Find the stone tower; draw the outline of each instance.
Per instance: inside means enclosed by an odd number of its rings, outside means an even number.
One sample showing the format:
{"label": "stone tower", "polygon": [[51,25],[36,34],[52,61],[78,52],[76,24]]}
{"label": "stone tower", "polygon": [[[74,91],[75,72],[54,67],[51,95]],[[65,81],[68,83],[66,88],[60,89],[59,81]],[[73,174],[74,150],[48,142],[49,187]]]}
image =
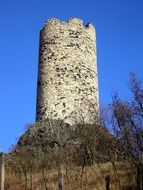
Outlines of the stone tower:
{"label": "stone tower", "polygon": [[86,123],[92,123],[91,115],[92,115],[98,112],[98,79],[97,74],[96,51],[96,38],[94,26],[88,23],[85,27],[82,20],[76,18],[72,18],[67,22],[62,22],[57,19],[51,19],[46,22],[43,28],[40,32],[39,64],[38,73],[37,96],[37,100],[36,121],[40,121],[47,118],[64,120],[69,123],[73,124],[79,122],[84,122],[80,120],[82,120]]}

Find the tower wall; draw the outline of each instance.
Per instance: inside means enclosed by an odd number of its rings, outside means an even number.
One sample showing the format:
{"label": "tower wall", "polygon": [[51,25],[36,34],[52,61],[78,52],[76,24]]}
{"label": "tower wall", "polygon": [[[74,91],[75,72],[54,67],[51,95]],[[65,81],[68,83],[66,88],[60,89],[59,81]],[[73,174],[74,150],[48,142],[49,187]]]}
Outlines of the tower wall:
{"label": "tower wall", "polygon": [[97,75],[96,52],[96,40],[95,31],[94,27],[90,24],[84,27],[82,20],[74,18],[66,22],[62,22],[57,19],[51,19],[46,22],[43,28],[40,33],[39,65],[38,72],[37,99],[36,122],[47,118],[56,119],[60,119],[65,120],[70,123],[80,122],[81,117],[85,123],[91,123],[91,107],[97,110],[98,110],[98,80]]}

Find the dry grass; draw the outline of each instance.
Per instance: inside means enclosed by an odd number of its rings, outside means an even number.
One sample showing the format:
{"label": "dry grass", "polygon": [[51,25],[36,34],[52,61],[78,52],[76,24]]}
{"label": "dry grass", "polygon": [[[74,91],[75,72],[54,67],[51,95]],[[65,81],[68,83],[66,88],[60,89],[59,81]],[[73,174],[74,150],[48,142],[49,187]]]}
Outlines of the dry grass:
{"label": "dry grass", "polygon": [[[110,176],[111,186],[110,184],[111,190],[118,190],[120,185],[122,186],[124,190],[128,187],[130,187],[129,189],[131,190],[134,181],[133,176],[131,172],[131,170],[127,164],[119,163],[116,164],[117,170],[117,172],[114,172],[113,168],[110,162],[105,164],[96,165],[85,167],[83,171],[81,167],[72,167],[74,166],[69,167],[69,166],[65,169],[64,174],[64,189],[67,190],[105,190],[105,179],[108,174]],[[56,170],[50,170],[46,171],[46,177],[44,182],[44,180],[41,172],[35,173],[33,173],[32,178],[30,178],[30,174],[26,175],[28,176],[27,183],[27,187],[25,187],[25,179],[23,175],[14,174],[13,172],[7,169],[6,172],[6,179],[5,190],[46,190],[45,185],[46,182],[47,190],[56,190],[57,188],[57,180],[58,176]]]}

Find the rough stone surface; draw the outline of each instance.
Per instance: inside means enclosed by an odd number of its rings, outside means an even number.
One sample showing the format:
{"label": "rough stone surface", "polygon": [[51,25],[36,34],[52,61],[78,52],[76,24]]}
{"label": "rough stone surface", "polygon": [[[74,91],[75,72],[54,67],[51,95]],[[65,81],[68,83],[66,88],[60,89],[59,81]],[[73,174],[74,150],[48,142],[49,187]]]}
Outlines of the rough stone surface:
{"label": "rough stone surface", "polygon": [[95,113],[98,109],[98,79],[97,75],[96,54],[96,38],[95,31],[94,27],[90,24],[84,26],[82,20],[76,18],[72,18],[67,22],[62,22],[57,19],[51,19],[46,22],[43,28],[40,33],[39,65],[38,71],[37,100],[36,121],[40,121],[47,118],[54,119],[60,119],[72,124],[80,122],[81,118],[86,123],[92,123],[91,116],[91,106]]}

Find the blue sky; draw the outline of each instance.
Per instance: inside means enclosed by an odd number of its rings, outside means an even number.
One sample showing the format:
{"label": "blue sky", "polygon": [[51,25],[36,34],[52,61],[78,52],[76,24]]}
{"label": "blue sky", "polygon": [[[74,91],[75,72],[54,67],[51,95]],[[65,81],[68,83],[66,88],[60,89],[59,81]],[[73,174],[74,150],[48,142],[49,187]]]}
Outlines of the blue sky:
{"label": "blue sky", "polygon": [[118,90],[122,97],[129,98],[128,79],[129,72],[135,72],[139,78],[143,77],[143,0],[59,0],[0,0],[0,148],[4,151],[8,151],[11,145],[16,143],[18,137],[22,134],[25,129],[26,124],[35,122],[36,89],[38,58],[39,35],[39,31],[42,27],[46,19],[53,17],[59,18],[64,21],[71,17],[78,17],[84,20],[85,24],[90,21],[96,28],[97,34],[97,47],[98,65],[99,79],[100,101],[101,103],[106,104],[111,102],[111,95],[113,90]]}

